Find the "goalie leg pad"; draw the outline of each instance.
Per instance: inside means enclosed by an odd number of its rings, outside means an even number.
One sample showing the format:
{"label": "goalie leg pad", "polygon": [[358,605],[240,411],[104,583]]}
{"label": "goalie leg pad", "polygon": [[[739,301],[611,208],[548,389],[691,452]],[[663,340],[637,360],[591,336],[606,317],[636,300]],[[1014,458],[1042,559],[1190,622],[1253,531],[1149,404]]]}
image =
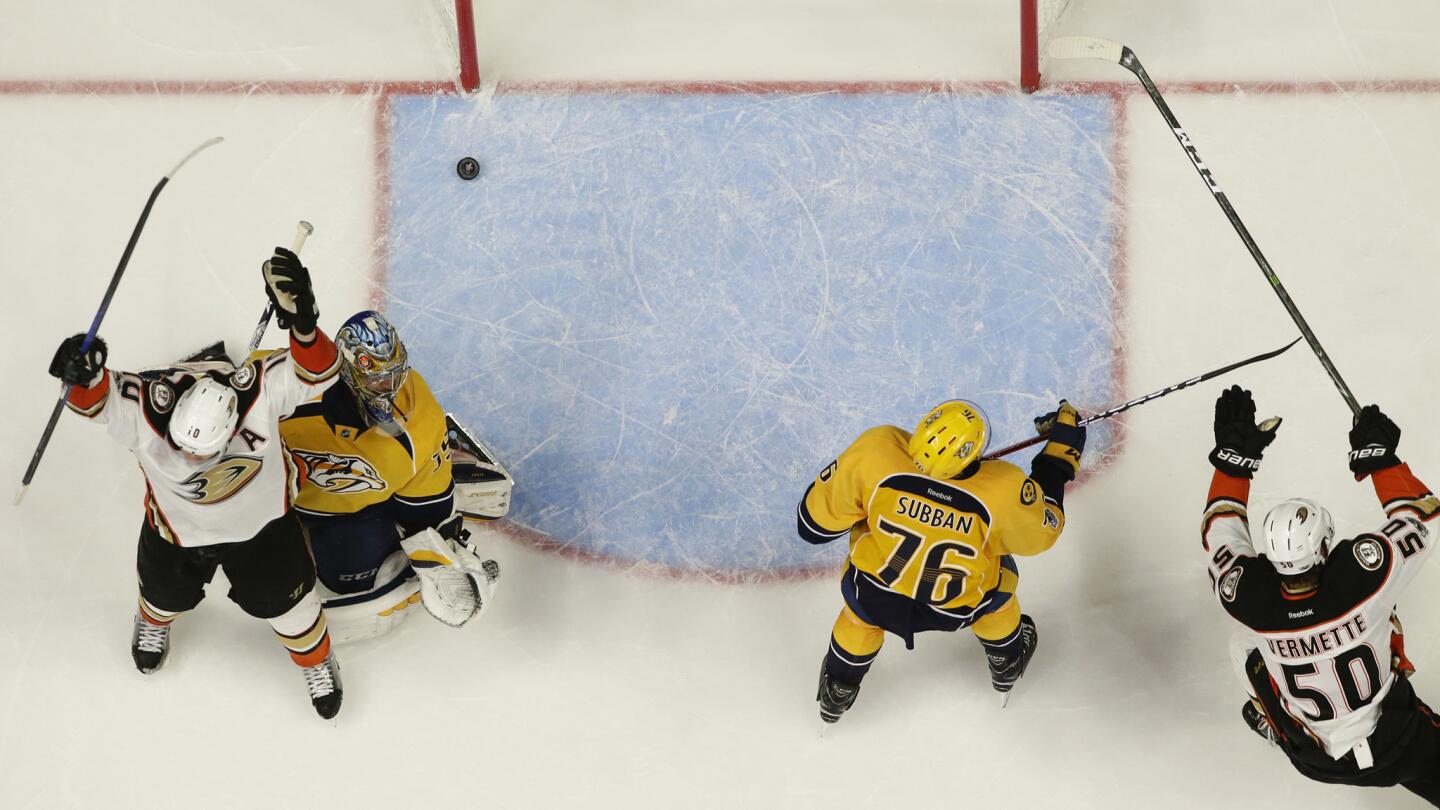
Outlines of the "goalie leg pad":
{"label": "goalie leg pad", "polygon": [[402,551],[396,550],[382,565],[375,579],[375,587],[362,592],[338,594],[319,583],[316,589],[322,601],[333,642],[339,644],[354,642],[377,637],[392,630],[417,611],[412,608],[420,602],[420,584],[410,568],[409,561]]}
{"label": "goalie leg pad", "polygon": [[[499,575],[499,565],[493,560],[482,561],[464,545],[444,536],[436,529],[425,529],[401,540],[402,546],[419,581],[421,600],[427,611],[440,622],[453,627],[461,627],[480,612],[493,598],[494,585]],[[458,517],[452,520],[457,523],[462,519]],[[452,524],[446,524],[445,529],[450,529]]]}
{"label": "goalie leg pad", "polygon": [[455,509],[467,517],[479,520],[493,520],[504,516],[508,511],[513,479],[491,450],[453,416],[446,413],[447,437],[452,450],[452,474],[455,486]]}

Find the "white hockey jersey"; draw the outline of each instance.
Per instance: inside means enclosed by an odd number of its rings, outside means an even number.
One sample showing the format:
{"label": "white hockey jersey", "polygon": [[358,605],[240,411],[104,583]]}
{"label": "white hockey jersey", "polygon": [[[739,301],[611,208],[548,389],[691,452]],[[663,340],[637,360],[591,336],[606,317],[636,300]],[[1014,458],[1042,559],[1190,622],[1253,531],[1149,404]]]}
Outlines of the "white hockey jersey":
{"label": "white hockey jersey", "polygon": [[[235,368],[224,362],[177,363],[173,366],[136,373],[108,371],[94,387],[71,389],[69,408],[107,426],[111,436],[134,452],[146,480],[146,521],[168,541],[187,548],[246,541],[289,509],[296,486],[279,430],[279,419],[309,398],[322,392],[337,377],[338,363],[335,345],[319,331],[308,346],[291,338],[291,348],[255,357]],[[200,464],[190,462],[168,442],[167,429],[175,402],[188,387],[206,374],[225,381],[237,392],[240,417],[235,435],[217,459]]]}
{"label": "white hockey jersey", "polygon": [[[1379,718],[1381,703],[1394,682],[1391,617],[1401,593],[1430,555],[1435,540],[1431,532],[1440,513],[1440,503],[1404,464],[1374,473],[1371,479],[1388,520],[1375,532],[1332,543],[1317,590],[1298,598],[1282,592],[1279,575],[1263,556],[1257,556],[1250,538],[1246,505],[1250,481],[1215,472],[1201,531],[1212,585],[1223,608],[1242,625],[1243,646],[1259,650],[1285,710],[1323,745],[1330,757],[1338,759],[1369,738]],[[1361,763],[1369,759],[1368,746],[1356,752]]]}

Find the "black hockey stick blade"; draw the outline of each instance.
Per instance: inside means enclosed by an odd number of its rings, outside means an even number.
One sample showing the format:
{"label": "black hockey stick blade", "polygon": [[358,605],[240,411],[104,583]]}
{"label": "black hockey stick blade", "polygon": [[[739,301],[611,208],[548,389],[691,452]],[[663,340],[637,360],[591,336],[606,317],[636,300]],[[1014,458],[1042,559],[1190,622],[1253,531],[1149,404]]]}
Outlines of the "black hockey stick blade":
{"label": "black hockey stick blade", "polygon": [[[1143,396],[1133,399],[1079,420],[1078,424],[1082,426],[1101,420],[1110,418],[1129,409],[1226,374],[1239,368],[1270,359],[1282,354],[1299,342],[1303,338],[1296,338],[1284,346],[1199,375]],[[1039,443],[1048,438],[1048,432],[986,454],[982,458],[986,460],[998,458]]]}

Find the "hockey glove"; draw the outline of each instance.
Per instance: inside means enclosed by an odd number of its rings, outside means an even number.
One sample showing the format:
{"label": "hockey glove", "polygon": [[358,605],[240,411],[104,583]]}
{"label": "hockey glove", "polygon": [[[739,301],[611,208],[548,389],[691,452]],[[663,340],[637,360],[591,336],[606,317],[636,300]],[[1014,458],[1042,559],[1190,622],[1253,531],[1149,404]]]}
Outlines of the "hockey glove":
{"label": "hockey glove", "polygon": [[1259,468],[1264,449],[1273,441],[1281,421],[1278,417],[1272,418],[1259,425],[1255,423],[1256,407],[1250,392],[1235,385],[1222,392],[1216,403],[1214,424],[1215,446],[1208,456],[1210,462],[1218,470],[1233,477],[1250,479]]}
{"label": "hockey glove", "polygon": [[442,535],[441,531],[450,532],[453,527],[446,523],[440,530],[426,529],[401,540],[401,544],[420,582],[422,603],[432,616],[448,626],[461,627],[480,612],[493,599],[494,585],[499,576],[499,565],[493,560],[482,561],[463,543]]}
{"label": "hockey glove", "polygon": [[1400,428],[1381,411],[1376,404],[1363,407],[1349,433],[1350,450],[1349,457],[1349,467],[1357,480],[1361,480],[1372,473],[1401,464],[1396,452],[1401,433]]}
{"label": "hockey glove", "polygon": [[1067,401],[1062,399],[1056,411],[1036,418],[1034,422],[1038,432],[1043,435],[1048,435],[1049,440],[1040,454],[1054,459],[1063,465],[1067,474],[1065,481],[1073,480],[1078,471],[1086,439],[1086,427],[1078,425],[1080,413]]}
{"label": "hockey glove", "polygon": [[70,385],[86,388],[91,388],[98,384],[103,377],[108,351],[105,341],[97,335],[86,350],[82,353],[81,348],[86,338],[86,334],[76,334],[64,340],[57,349],[48,370],[49,374]]}
{"label": "hockey glove", "polygon": [[309,274],[295,253],[283,247],[276,247],[274,255],[262,265],[262,273],[266,286],[267,295],[274,306],[276,320],[281,328],[292,329],[301,334],[313,333],[318,321],[318,313]]}

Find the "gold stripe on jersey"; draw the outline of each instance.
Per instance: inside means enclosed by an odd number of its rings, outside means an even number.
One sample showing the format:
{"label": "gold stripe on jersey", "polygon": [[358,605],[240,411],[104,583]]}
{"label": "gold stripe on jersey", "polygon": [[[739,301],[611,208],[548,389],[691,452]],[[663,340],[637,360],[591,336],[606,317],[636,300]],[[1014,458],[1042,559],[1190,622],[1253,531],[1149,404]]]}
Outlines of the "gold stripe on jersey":
{"label": "gold stripe on jersey", "polygon": [[[1232,517],[1238,518],[1248,523],[1248,511],[1244,503],[1224,498],[1220,498],[1210,503],[1202,517],[1202,544],[1214,521],[1221,518]],[[1208,549],[1208,542],[1205,547]]]}
{"label": "gold stripe on jersey", "polygon": [[1003,554],[1034,555],[1049,549],[1063,530],[1064,516],[1061,506],[1039,496],[1039,486],[1015,466],[1001,460],[982,462],[974,473],[963,479],[938,480],[919,473],[906,448],[910,434],[892,425],[868,429],[815,480],[800,506],[800,519],[827,535],[855,525],[850,534],[850,562],[861,572],[885,588],[944,612],[974,608],[999,584]]}
{"label": "gold stripe on jersey", "polygon": [[303,655],[312,652],[323,641],[328,628],[324,611],[319,611],[315,620],[308,629],[297,635],[292,636],[275,631],[276,635],[292,654]]}
{"label": "gold stripe on jersey", "polygon": [[451,489],[451,451],[447,440],[445,414],[421,375],[412,369],[395,399],[395,408],[404,430],[394,437],[377,428],[367,429],[347,386],[336,384],[320,397],[302,405],[280,423],[281,433],[297,471],[299,488],[293,505],[303,512],[322,515],[350,515],[399,495],[408,501],[444,496]]}

